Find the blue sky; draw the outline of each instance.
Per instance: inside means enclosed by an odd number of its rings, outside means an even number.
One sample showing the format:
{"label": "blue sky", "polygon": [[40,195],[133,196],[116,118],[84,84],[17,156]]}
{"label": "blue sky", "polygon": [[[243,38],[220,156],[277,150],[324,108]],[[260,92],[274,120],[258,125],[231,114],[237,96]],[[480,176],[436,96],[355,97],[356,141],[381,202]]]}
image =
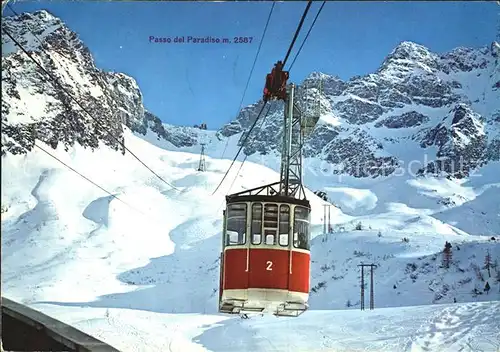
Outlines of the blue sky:
{"label": "blue sky", "polygon": [[[128,74],[136,79],[143,94],[145,107],[167,123],[189,125],[206,122],[209,129],[215,129],[235,118],[244,89],[272,3],[268,1],[256,2],[108,2],[25,1],[12,3],[14,10],[20,12],[46,9],[63,20],[72,30],[76,31],[91,51],[99,68]],[[494,2],[434,2],[327,2],[290,74],[291,80],[298,83],[312,71],[320,71],[347,79],[355,75],[363,75],[375,71],[388,53],[401,41],[408,40],[424,45],[436,52],[444,52],[458,46],[488,46],[495,37],[500,7]],[[261,98],[266,73],[278,59],[283,59],[307,2],[276,3],[268,30],[243,105],[254,103]],[[250,44],[226,44],[150,43],[149,36],[163,37],[188,36],[238,37],[243,36],[254,37]],[[292,60],[322,2],[314,1],[291,55]],[[11,15],[7,7],[3,15]]]}

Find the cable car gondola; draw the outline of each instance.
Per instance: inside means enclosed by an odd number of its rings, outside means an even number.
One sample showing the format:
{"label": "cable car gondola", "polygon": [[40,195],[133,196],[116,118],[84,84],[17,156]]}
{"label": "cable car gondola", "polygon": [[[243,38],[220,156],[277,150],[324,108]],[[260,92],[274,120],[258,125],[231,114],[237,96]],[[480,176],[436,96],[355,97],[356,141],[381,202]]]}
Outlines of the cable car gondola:
{"label": "cable car gondola", "polygon": [[302,181],[302,140],[306,133],[311,133],[312,127],[304,131],[304,126],[312,126],[319,120],[319,115],[310,117],[304,116],[299,107],[294,102],[295,85],[291,84],[286,88],[285,95],[278,91],[270,92],[268,97],[285,98],[285,111],[280,181],[252,189],[226,196],[226,207],[224,214],[220,268],[219,312],[233,314],[246,314],[250,312],[272,313],[278,316],[298,316],[307,309],[310,286],[310,202],[306,199]]}
{"label": "cable car gondola", "polygon": [[287,81],[289,77],[289,72],[283,70],[283,63],[280,59],[275,65],[271,72],[266,77],[266,81],[263,93],[263,99],[265,102],[269,100],[286,100],[286,87]]}

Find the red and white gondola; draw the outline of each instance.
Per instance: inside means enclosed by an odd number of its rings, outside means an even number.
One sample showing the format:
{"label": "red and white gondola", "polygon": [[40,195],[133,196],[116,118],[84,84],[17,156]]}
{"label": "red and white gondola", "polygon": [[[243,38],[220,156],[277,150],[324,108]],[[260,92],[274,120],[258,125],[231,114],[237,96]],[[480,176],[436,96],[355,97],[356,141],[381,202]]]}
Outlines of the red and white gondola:
{"label": "red and white gondola", "polygon": [[264,101],[275,100],[283,100],[285,104],[281,174],[279,182],[226,196],[227,207],[224,213],[224,222],[220,267],[219,311],[225,313],[270,312],[276,315],[296,316],[307,310],[310,286],[310,218],[311,208],[302,184],[302,162],[301,151],[303,139],[311,133],[319,118],[319,105],[308,115],[294,101],[295,85],[291,84],[287,89],[288,72],[283,71],[283,65],[279,60],[267,78],[264,90]]}
{"label": "red and white gondola", "polygon": [[308,201],[288,197],[257,195],[236,195],[227,196],[227,208],[225,212],[225,224],[223,239],[221,261],[222,265],[220,289],[220,311],[228,313],[261,312],[268,311],[278,315],[298,315],[307,309],[310,285],[310,261],[309,234],[310,206]]}

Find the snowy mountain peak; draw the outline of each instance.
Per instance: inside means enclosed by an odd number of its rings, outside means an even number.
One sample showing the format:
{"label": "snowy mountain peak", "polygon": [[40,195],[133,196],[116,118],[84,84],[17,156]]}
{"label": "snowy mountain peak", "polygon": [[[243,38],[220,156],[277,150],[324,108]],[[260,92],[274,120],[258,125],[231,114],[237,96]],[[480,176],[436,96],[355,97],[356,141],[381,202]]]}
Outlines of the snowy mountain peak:
{"label": "snowy mountain peak", "polygon": [[[63,86],[64,90],[33,62],[17,46],[6,34],[2,33],[3,50],[2,55],[2,74],[3,78],[2,91],[2,120],[9,125],[2,139],[2,154],[9,151],[15,154],[30,151],[36,138],[56,147],[60,142],[68,148],[76,142],[86,147],[97,148],[101,141],[117,150],[123,150],[119,142],[123,131],[122,122],[131,127],[144,117],[140,91],[135,81],[132,83],[122,75],[109,74],[97,69],[89,50],[81,41],[76,33],[67,28],[63,22],[44,10],[33,13],[7,17],[4,21],[7,30],[26,50],[30,51],[33,58]],[[118,79],[125,88],[120,90],[116,83]],[[71,97],[75,98],[80,104],[75,103]]]}
{"label": "snowy mountain peak", "polygon": [[[410,140],[416,142],[413,159],[420,157],[428,146],[436,146],[436,161],[430,160],[421,168],[420,173],[447,173],[455,177],[464,177],[481,164],[498,159],[498,125],[492,122],[500,119],[500,112],[495,101],[500,101],[498,73],[490,50],[482,48],[458,48],[442,55],[434,53],[424,46],[413,42],[406,41],[399,44],[386,58],[377,72],[363,76],[357,76],[345,82],[334,76],[314,71],[302,82],[296,95],[300,105],[303,101],[319,101],[322,117],[305,145],[304,155],[308,158],[320,158],[345,173],[357,177],[376,177],[394,173],[407,157],[400,154],[396,145],[400,144],[406,148]],[[283,108],[276,103],[272,108],[263,128],[252,133],[249,145],[244,149],[247,154],[259,153],[266,154],[279,150],[279,145],[272,141],[269,131],[281,130]],[[224,134],[227,138],[247,130],[257,116],[260,106],[244,108],[236,120],[223,127]],[[461,170],[454,169],[452,163],[458,160],[463,161]],[[316,89],[307,89],[321,84],[323,88],[320,97]],[[376,166],[364,167],[369,164]]]}
{"label": "snowy mountain peak", "polygon": [[[433,53],[423,45],[404,40],[386,58],[377,72],[343,81],[339,77],[318,71],[311,72],[297,87],[296,96],[298,104],[310,113],[320,113],[320,122],[306,141],[304,155],[308,158],[318,158],[349,175],[357,177],[376,177],[390,175],[409,156],[400,154],[398,144],[407,148],[409,141],[414,141],[413,160],[435,147],[436,159],[449,160],[460,157],[471,160],[463,173],[450,172],[455,176],[464,176],[476,166],[498,158],[500,112],[498,108],[500,79],[497,61],[491,48],[458,48],[444,54]],[[97,116],[102,116],[101,123],[108,127],[97,126],[89,116],[73,106],[66,96],[43,78],[43,74],[22,55],[11,55],[8,51],[3,53],[3,67],[2,104],[3,120],[10,124],[16,124],[9,133],[9,140],[3,142],[2,151],[20,152],[30,150],[35,136],[54,145],[62,141],[66,146],[76,142],[96,148],[100,141],[121,150],[118,143],[107,136],[107,131],[113,131],[119,138],[123,132],[122,124],[153,142],[169,148],[192,148],[198,152],[201,142],[217,145],[231,139],[233,144],[239,145],[256,118],[263,104],[262,99],[243,108],[237,118],[213,133],[190,127],[182,127],[165,124],[143,106],[141,91],[135,80],[123,73],[102,71],[95,67],[91,54],[78,37],[59,20],[46,11],[39,11],[34,14],[25,14],[7,19],[8,25],[30,45],[37,43],[27,28],[28,23],[37,21],[38,30],[48,44],[43,52],[36,53],[39,61]],[[246,155],[279,154],[284,104],[272,101],[265,123],[253,130],[244,149]],[[421,171],[452,171],[445,167],[428,167],[423,165]],[[2,35],[3,42],[9,39]]]}
{"label": "snowy mountain peak", "polygon": [[451,72],[469,72],[476,69],[485,69],[492,60],[493,58],[492,52],[489,47],[476,48],[458,47],[445,54],[441,55],[440,59],[441,61],[440,69],[448,74]]}
{"label": "snowy mountain peak", "polygon": [[[122,351],[209,350],[274,350],[345,350],[346,346],[376,350],[467,350],[473,341],[479,350],[498,351],[498,302],[463,304],[469,301],[498,301],[500,294],[500,202],[499,171],[500,151],[500,80],[497,60],[484,49],[458,49],[441,56],[417,44],[403,41],[387,58],[385,70],[344,81],[332,75],[314,71],[297,87],[296,102],[301,108],[311,102],[309,112],[319,107],[320,120],[304,144],[303,178],[311,208],[311,286],[309,311],[293,321],[254,316],[246,322],[217,315],[222,214],[225,195],[278,181],[284,102],[272,102],[264,124],[258,123],[245,144],[246,163],[237,160],[218,192],[213,193],[263,105],[261,100],[242,109],[237,119],[217,131],[166,124],[145,109],[136,80],[123,73],[99,70],[77,35],[46,13],[8,19],[12,35],[34,50],[31,55],[66,88],[61,90],[21,52],[3,50],[2,71],[2,153],[2,295],[46,309],[56,316],[66,310],[64,321],[103,336]],[[374,278],[376,314],[356,313],[359,308],[359,266],[363,261],[376,264]],[[353,336],[359,340],[359,320],[369,318],[368,327],[383,324],[385,328],[362,331],[366,338],[353,345]],[[331,208],[331,233],[323,233],[325,203],[336,203]],[[88,179],[84,179],[34,147],[35,142]],[[152,169],[116,152],[123,151],[122,142]],[[206,143],[206,172],[199,172],[200,142]],[[31,22],[45,45],[43,51],[25,24]],[[182,191],[178,192],[159,182],[150,170]],[[401,306],[439,304],[444,305],[401,309]],[[452,244],[452,252],[443,253],[445,242]],[[473,169],[481,174],[463,180]],[[65,93],[76,98],[88,114]],[[415,170],[430,177],[414,177]],[[431,177],[442,173],[450,178]],[[496,346],[485,344],[488,337]]]}
{"label": "snowy mountain peak", "polygon": [[[48,11],[44,9],[31,13],[31,18],[35,18],[39,19],[45,23],[48,24],[54,23],[54,22],[59,24],[63,22],[57,17],[52,14]],[[30,16],[30,13],[24,13],[25,15]]]}
{"label": "snowy mountain peak", "polygon": [[495,41],[491,43],[490,49],[491,51],[493,56],[496,57],[500,56],[500,43],[499,43]]}
{"label": "snowy mountain peak", "polygon": [[15,22],[24,22],[24,25],[36,25],[40,26],[49,27],[57,25],[63,25],[63,22],[57,17],[52,14],[48,11],[44,9],[38,10],[31,13],[27,12],[19,14],[20,15],[9,16],[4,19],[8,21],[9,19]]}
{"label": "snowy mountain peak", "polygon": [[384,59],[377,73],[381,78],[402,83],[407,77],[415,75],[425,75],[433,73],[438,67],[438,56],[430,52],[427,48],[422,45],[407,41],[403,41]]}
{"label": "snowy mountain peak", "polygon": [[[62,35],[71,36],[70,40],[75,40],[74,46],[77,47],[82,44],[77,38],[76,34],[68,29],[64,23],[59,19],[46,10],[41,10],[31,13],[24,13],[17,15],[3,17],[3,26],[24,48],[30,51],[37,51],[41,50],[41,45],[47,45],[56,44],[58,36]],[[2,32],[2,56],[21,50]]]}
{"label": "snowy mountain peak", "polygon": [[314,71],[305,77],[304,81],[313,80],[337,80],[341,81],[341,79],[337,76],[333,76],[322,72],[318,72]]}
{"label": "snowy mountain peak", "polygon": [[397,45],[389,55],[388,58],[399,59],[422,60],[424,60],[429,57],[434,56],[430,52],[428,48],[420,44],[414,42],[408,41],[403,41]]}

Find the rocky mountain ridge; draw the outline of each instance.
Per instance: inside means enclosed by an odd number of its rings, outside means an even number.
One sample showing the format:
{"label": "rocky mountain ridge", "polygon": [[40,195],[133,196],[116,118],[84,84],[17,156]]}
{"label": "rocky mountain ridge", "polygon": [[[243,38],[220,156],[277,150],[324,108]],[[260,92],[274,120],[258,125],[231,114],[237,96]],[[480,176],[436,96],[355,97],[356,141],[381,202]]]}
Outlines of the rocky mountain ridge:
{"label": "rocky mountain ridge", "polygon": [[56,148],[60,142],[67,148],[76,142],[85,147],[97,148],[100,142],[124,153],[123,125],[144,135],[148,127],[162,136],[168,136],[159,119],[146,111],[143,105],[142,93],[134,79],[122,73],[106,72],[97,68],[89,50],[72,30],[68,28],[62,21],[43,10],[4,18],[4,25],[7,32],[26,49],[29,53],[40,65],[35,64],[16,44],[8,35],[2,33],[2,93],[4,97],[2,101],[2,156],[8,152],[14,154],[25,153],[32,150],[36,138]]}
{"label": "rocky mountain ridge", "polygon": [[[317,88],[306,88],[321,86],[321,119],[305,146],[305,156],[319,158],[340,167],[336,171],[359,177],[371,177],[391,174],[405,162],[410,161],[407,156],[388,152],[396,149],[393,144],[417,144],[412,157],[429,153],[432,160],[419,170],[419,174],[430,173],[461,177],[468,175],[471,170],[488,162],[500,160],[499,122],[500,118],[500,84],[499,45],[495,42],[488,48],[473,49],[459,48],[442,55],[433,54],[424,46],[409,42],[402,42],[390,53],[376,73],[357,77],[345,82],[336,77],[318,73],[310,74],[298,89],[303,91],[299,95],[317,94]],[[260,104],[245,108],[236,121],[222,128],[225,136],[247,129],[260,109]],[[265,153],[280,148],[269,143],[265,131],[254,134],[246,153],[260,152]],[[281,123],[283,107],[272,109],[263,129],[276,131]],[[429,152],[429,147],[435,147],[436,152]]]}
{"label": "rocky mountain ridge", "polygon": [[[410,160],[426,154],[430,160],[417,172],[463,177],[476,167],[500,159],[500,46],[496,42],[485,48],[459,48],[439,55],[416,43],[402,41],[386,58],[375,73],[354,77],[348,81],[323,73],[313,72],[297,86],[298,102],[308,114],[320,114],[320,121],[304,145],[304,157],[325,160],[338,172],[358,177],[373,177],[390,175]],[[45,10],[4,18],[5,29],[25,47],[30,53],[80,104],[76,102],[51,82],[43,70],[32,62],[6,35],[2,33],[2,120],[4,124],[2,130],[2,155],[25,153],[32,149],[36,138],[55,147],[60,143],[67,147],[77,143],[93,149],[98,147],[100,142],[124,153],[123,126],[139,134],[151,133],[180,149],[200,144],[200,134],[197,128],[166,125],[144,108],[141,91],[134,79],[122,73],[105,72],[97,68],[88,48],[62,21]],[[273,102],[263,124],[253,131],[244,149],[245,154],[278,154],[281,147],[275,132],[281,130],[283,103]],[[242,109],[237,118],[221,128],[212,139],[211,143],[225,143],[228,138],[239,138],[253,123],[263,103],[259,101]]]}

